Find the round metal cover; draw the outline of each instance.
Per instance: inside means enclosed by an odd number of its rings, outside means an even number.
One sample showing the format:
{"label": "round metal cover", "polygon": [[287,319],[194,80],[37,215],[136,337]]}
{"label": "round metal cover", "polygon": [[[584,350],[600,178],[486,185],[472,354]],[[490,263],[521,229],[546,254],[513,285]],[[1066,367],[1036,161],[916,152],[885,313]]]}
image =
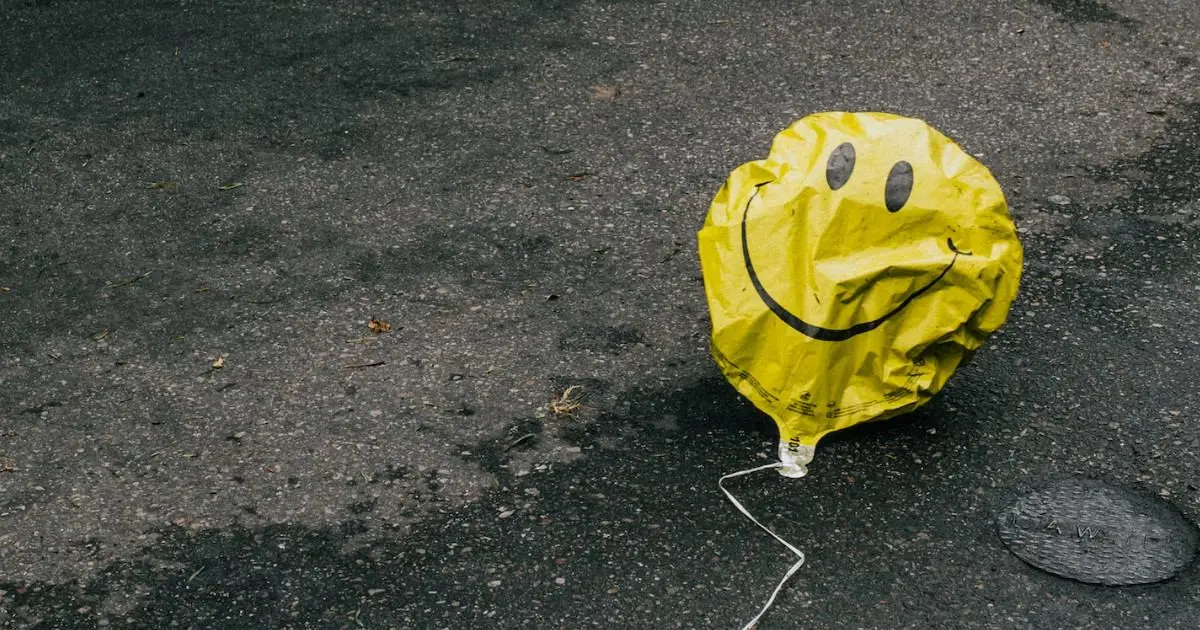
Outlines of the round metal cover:
{"label": "round metal cover", "polygon": [[1076,478],[1055,483],[1021,498],[999,517],[998,534],[1010,551],[1027,563],[1053,574],[1087,583],[1107,585],[1128,585],[1152,583],[1173,577],[1186,567],[1196,554],[1200,538],[1194,525],[1172,506],[1157,497],[1092,480]]}

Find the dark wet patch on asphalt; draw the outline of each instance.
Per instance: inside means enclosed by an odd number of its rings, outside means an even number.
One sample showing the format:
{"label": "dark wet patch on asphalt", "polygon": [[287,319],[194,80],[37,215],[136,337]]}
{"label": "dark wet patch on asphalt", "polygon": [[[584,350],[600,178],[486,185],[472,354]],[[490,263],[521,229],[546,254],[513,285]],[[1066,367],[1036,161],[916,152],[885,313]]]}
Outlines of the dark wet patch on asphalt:
{"label": "dark wet patch on asphalt", "polygon": [[[355,515],[336,529],[311,529],[285,525],[190,532],[182,528],[167,529],[133,561],[114,563],[85,584],[0,584],[2,620],[45,628],[94,628],[113,592],[144,593],[142,604],[108,622],[114,626],[219,628],[262,627],[357,627],[458,627],[496,623],[501,619],[543,626],[551,619],[603,618],[605,609],[621,602],[634,611],[645,598],[679,597],[686,580],[672,585],[638,576],[638,564],[657,561],[672,572],[701,572],[710,559],[697,553],[721,554],[720,534],[705,512],[724,508],[712,488],[681,484],[676,472],[724,458],[726,467],[771,437],[772,428],[716,379],[665,397],[660,392],[644,391],[631,402],[638,411],[629,417],[600,416],[570,433],[586,454],[583,460],[519,478],[505,473],[503,486],[478,503],[428,522],[402,538],[377,537],[373,544],[347,552],[346,548],[364,529],[373,505],[354,504]],[[513,440],[541,430],[535,421],[521,421],[493,444],[472,447],[488,468],[500,473]],[[598,446],[602,437],[628,433],[637,428],[637,436],[618,450]],[[642,528],[670,532],[648,550],[639,532]],[[674,458],[653,443],[664,439],[692,456]],[[664,425],[661,416],[669,411],[679,416],[678,429]],[[724,449],[725,442],[742,441],[742,448]]]}
{"label": "dark wet patch on asphalt", "polygon": [[1104,3],[1096,0],[1034,0],[1040,4],[1049,8],[1069,22],[1103,22],[1129,24],[1134,24],[1134,21],[1124,16]]}
{"label": "dark wet patch on asphalt", "polygon": [[[221,528],[199,532],[170,527],[131,560],[110,565],[84,584],[0,584],[7,621],[39,628],[92,628],[103,617],[114,627],[240,628],[249,627],[571,627],[608,620],[619,610],[624,627],[724,627],[747,615],[787,562],[775,543],[742,520],[715,489],[717,475],[764,462],[778,437],[773,426],[715,375],[688,388],[628,392],[628,414],[601,413],[561,434],[579,447],[584,457],[570,464],[554,464],[520,477],[507,473],[507,457],[526,443],[513,441],[541,431],[533,419],[516,423],[495,443],[470,447],[489,470],[499,473],[499,486],[475,504],[428,519],[405,534],[370,531],[372,504],[356,504],[340,527],[316,529],[287,525]],[[988,422],[978,414],[990,406],[981,376],[969,374],[943,396],[912,416],[855,428],[824,441],[813,478],[793,482],[768,474],[738,483],[735,492],[763,518],[810,553],[810,565],[786,594],[784,606],[812,609],[819,619],[884,620],[931,599],[945,623],[1007,600],[1026,606],[1029,577],[1005,560],[1006,552],[993,533],[983,489],[996,482],[992,468],[970,464],[988,449],[969,440]],[[1161,591],[1105,596],[1082,585],[1061,588],[1077,601],[1113,601],[1134,613],[1187,594],[1186,582]],[[925,587],[933,567],[967,572],[962,583]],[[111,597],[136,592],[138,601],[119,615],[106,615]],[[1003,577],[983,588],[975,580]]]}
{"label": "dark wet patch on asphalt", "polygon": [[1128,193],[1102,204],[1071,204],[1054,208],[1052,212],[1062,223],[1050,233],[1023,236],[1028,250],[1027,264],[1034,268],[1034,276],[1076,275],[1094,285],[1123,280],[1144,280],[1167,281],[1184,274],[1193,273],[1200,261],[1200,254],[1194,246],[1196,235],[1200,233],[1200,204],[1195,195],[1195,181],[1200,175],[1200,104],[1179,105],[1180,115],[1169,119],[1165,133],[1147,150],[1132,158],[1089,170],[1088,177],[1099,183],[1117,185],[1128,189]]}
{"label": "dark wet patch on asphalt", "polygon": [[[150,119],[166,121],[169,131],[200,142],[233,132],[268,147],[291,152],[311,152],[329,160],[364,151],[364,146],[378,141],[373,129],[351,124],[367,102],[394,97],[418,99],[436,91],[488,83],[519,67],[505,56],[493,53],[538,37],[542,23],[560,24],[545,12],[570,13],[575,3],[565,0],[546,6],[509,7],[467,13],[435,2],[414,2],[393,19],[380,19],[367,13],[320,6],[295,8],[284,23],[271,10],[247,11],[238,6],[213,5],[179,8],[143,8],[134,20],[117,11],[86,7],[42,6],[23,14],[23,31],[37,34],[9,51],[11,66],[36,72],[47,102],[57,102],[56,113],[73,121],[109,126]],[[163,41],[187,42],[173,51],[163,48]],[[77,77],[112,77],[105,81],[75,81]],[[128,63],[115,67],[107,60],[124,58]],[[214,28],[223,31],[220,39],[210,36]],[[243,46],[252,46],[256,54],[246,55]],[[123,102],[124,107],[112,108],[112,100]]]}

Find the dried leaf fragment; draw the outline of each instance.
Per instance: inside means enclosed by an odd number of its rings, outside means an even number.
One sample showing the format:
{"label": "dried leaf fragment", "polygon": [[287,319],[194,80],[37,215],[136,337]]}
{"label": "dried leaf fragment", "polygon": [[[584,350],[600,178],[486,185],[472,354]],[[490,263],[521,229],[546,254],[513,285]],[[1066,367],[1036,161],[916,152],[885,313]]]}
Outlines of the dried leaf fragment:
{"label": "dried leaf fragment", "polygon": [[229,183],[223,184],[217,187],[219,190],[224,191],[232,190],[243,186],[246,184],[243,182],[231,182]]}
{"label": "dried leaf fragment", "polygon": [[168,190],[176,187],[180,184],[178,180],[162,180],[148,183],[147,188],[151,190]]}
{"label": "dried leaf fragment", "polygon": [[369,330],[376,334],[386,333],[392,331],[392,326],[385,320],[379,320],[372,317],[368,323]]}
{"label": "dried leaf fragment", "polygon": [[582,386],[574,385],[566,388],[559,397],[549,403],[548,407],[551,413],[557,416],[570,416],[583,408],[582,399]]}
{"label": "dried leaf fragment", "polygon": [[614,85],[594,85],[589,88],[593,102],[612,102],[620,93],[619,88]]}
{"label": "dried leaf fragment", "polygon": [[144,273],[137,275],[106,282],[106,287],[111,288],[116,288],[131,285],[149,277],[152,273],[152,270]]}
{"label": "dried leaf fragment", "polygon": [[211,365],[212,369],[216,370],[221,369],[225,366],[225,358],[222,356],[218,356],[213,360]]}

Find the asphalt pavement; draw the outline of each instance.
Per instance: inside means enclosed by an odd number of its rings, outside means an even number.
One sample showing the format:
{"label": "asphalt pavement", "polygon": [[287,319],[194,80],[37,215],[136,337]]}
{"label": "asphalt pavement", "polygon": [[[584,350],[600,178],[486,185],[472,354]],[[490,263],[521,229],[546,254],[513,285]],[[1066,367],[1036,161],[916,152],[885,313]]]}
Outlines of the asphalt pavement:
{"label": "asphalt pavement", "polygon": [[996,514],[1041,482],[1078,475],[1139,487],[1200,518],[1200,7],[1190,0],[1045,0],[732,2],[332,0],[325,2],[0,0],[0,628],[738,628],[755,613],[791,560],[785,549],[735,511],[715,485],[720,475],[773,460],[775,425],[734,393],[708,356],[708,319],[694,239],[710,201],[731,168],[765,155],[773,135],[808,112],[885,111],[926,119],[988,165],[1004,188],[1027,251],[1022,291],[1007,323],[933,402],[912,415],[826,437],[804,480],[764,473],[730,483],[750,509],[809,556],[759,628],[1196,628],[1200,569],[1144,587],[1095,587],[1041,572],[1008,553],[995,531]]}

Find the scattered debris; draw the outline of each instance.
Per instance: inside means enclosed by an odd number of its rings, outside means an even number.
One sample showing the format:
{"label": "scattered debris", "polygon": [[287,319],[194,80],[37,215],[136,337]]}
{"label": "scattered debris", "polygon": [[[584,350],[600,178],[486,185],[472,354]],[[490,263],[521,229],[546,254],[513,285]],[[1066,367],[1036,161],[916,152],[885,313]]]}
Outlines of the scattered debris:
{"label": "scattered debris", "polygon": [[106,287],[111,288],[118,288],[136,283],[150,276],[153,272],[149,271],[138,275],[106,282]]}
{"label": "scattered debris", "polygon": [[47,402],[22,409],[22,413],[36,414],[40,414],[46,411],[50,408],[61,407],[62,403],[58,401],[47,401]]}
{"label": "scattered debris", "polygon": [[518,445],[537,436],[533,433],[528,433],[515,439],[508,444],[504,449],[505,452],[509,451]]}
{"label": "scattered debris", "polygon": [[568,175],[568,179],[575,182],[580,181],[590,176],[592,173],[584,171],[585,172],[579,172],[572,174]]}
{"label": "scattered debris", "polygon": [[223,369],[225,365],[225,359],[223,356],[219,356],[212,360],[211,366],[213,370]]}
{"label": "scattered debris", "polygon": [[218,186],[218,189],[222,191],[227,191],[239,188],[245,186],[245,182],[231,182]]}
{"label": "scattered debris", "polygon": [[193,581],[197,576],[205,570],[205,566],[202,566],[190,575],[187,581],[189,583]]}
{"label": "scattered debris", "polygon": [[368,323],[369,330],[376,334],[386,333],[392,331],[392,326],[385,320],[379,320],[372,317]]}
{"label": "scattered debris", "polygon": [[92,335],[93,340],[98,341],[103,340],[109,336],[109,331],[106,329],[104,329]]}
{"label": "scattered debris", "polygon": [[178,186],[180,182],[177,180],[162,180],[148,183],[146,188],[152,190],[169,190]]}
{"label": "scattered debris", "polygon": [[570,416],[583,408],[582,399],[582,386],[574,385],[566,388],[558,398],[550,402],[548,406],[551,413],[557,416]]}
{"label": "scattered debris", "polygon": [[610,102],[616,99],[620,92],[619,88],[614,85],[594,85],[589,88],[592,100],[596,102]]}
{"label": "scattered debris", "polygon": [[[283,300],[283,296],[277,297],[269,297],[261,299],[241,299],[240,301],[248,304],[261,305],[268,305],[277,303]],[[234,297],[233,300],[239,300],[239,298]]]}
{"label": "scattered debris", "polygon": [[7,287],[0,287],[0,293],[9,293],[11,292],[11,288]]}
{"label": "scattered debris", "polygon": [[357,369],[373,367],[385,365],[387,363],[384,361],[374,361],[374,362],[355,364],[348,364],[343,366],[343,368],[348,369]]}
{"label": "scattered debris", "polygon": [[18,470],[14,464],[7,462],[0,466],[0,473],[13,473]]}
{"label": "scattered debris", "polygon": [[457,55],[452,55],[440,58],[434,60],[435,63],[443,63],[466,62],[476,61],[480,58],[475,55],[469,55],[459,54]]}

